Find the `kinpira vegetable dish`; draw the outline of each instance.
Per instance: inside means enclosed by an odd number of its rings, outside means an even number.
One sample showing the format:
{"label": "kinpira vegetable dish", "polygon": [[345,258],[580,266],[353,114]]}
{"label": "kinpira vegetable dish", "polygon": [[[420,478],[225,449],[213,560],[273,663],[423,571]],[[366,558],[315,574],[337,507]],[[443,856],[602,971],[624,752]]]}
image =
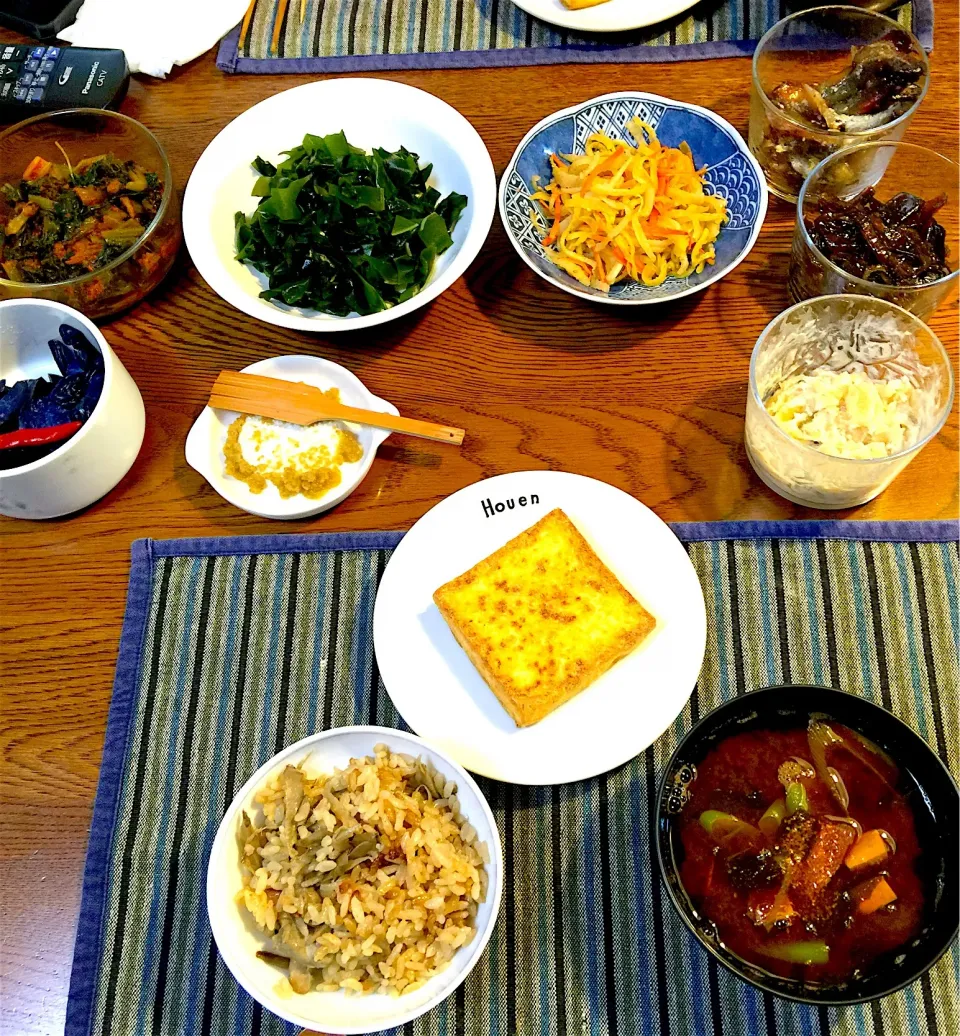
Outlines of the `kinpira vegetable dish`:
{"label": "kinpira vegetable dish", "polygon": [[550,155],[553,178],[543,187],[535,180],[532,200],[541,207],[532,214],[544,229],[543,245],[550,261],[586,286],[608,291],[613,284],[629,278],[654,287],[670,277],[685,278],[715,262],[715,242],[727,217],[725,199],[706,191],[704,168],[697,168],[690,148],[683,142],[679,148],[663,146],[650,126],[635,117],[627,127],[637,142],[635,146],[596,132],[587,139],[583,155]]}
{"label": "kinpira vegetable dish", "polygon": [[322,137],[309,134],[277,166],[259,157],[252,163],[259,174],[252,193],[261,199],[251,216],[236,212],[236,258],[253,266],[267,277],[268,286],[259,297],[280,303],[337,315],[376,313],[408,300],[424,287],[437,257],[453,245],[452,233],[469,199],[453,191],[444,198],[429,183],[432,165],[420,166],[419,156],[402,147],[392,152],[378,147],[369,152],[350,145],[342,131]]}
{"label": "kinpira vegetable dish", "polygon": [[919,931],[924,901],[923,885],[915,869],[920,850],[912,809],[899,787],[898,767],[885,753],[851,729],[815,715],[806,730],[761,730],[733,735],[720,742],[699,765],[680,819],[684,858],[681,869],[681,883],[703,914],[716,925],[724,945],[739,957],[770,972],[811,983],[834,984],[860,977],[877,957],[904,944]]}
{"label": "kinpira vegetable dish", "polygon": [[[56,162],[38,155],[29,163],[19,181],[4,183],[0,189],[8,210],[0,252],[0,269],[4,278],[16,282],[46,284],[68,281],[104,267],[129,249],[143,236],[160,208],[164,188],[157,174],[136,162],[105,153],[72,161],[64,151]],[[150,274],[161,258],[154,251],[137,256],[144,274]]]}

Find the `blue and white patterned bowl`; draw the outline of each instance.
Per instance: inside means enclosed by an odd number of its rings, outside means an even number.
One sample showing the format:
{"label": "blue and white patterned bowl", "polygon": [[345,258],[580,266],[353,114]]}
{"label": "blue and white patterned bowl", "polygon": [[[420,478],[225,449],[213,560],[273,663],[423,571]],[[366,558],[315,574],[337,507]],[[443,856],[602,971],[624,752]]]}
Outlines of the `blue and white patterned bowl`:
{"label": "blue and white patterned bowl", "polygon": [[[499,191],[499,210],[508,237],[522,258],[539,275],[569,293],[605,303],[625,305],[639,305],[679,298],[700,290],[729,273],[747,256],[756,241],[767,209],[768,195],[764,175],[741,136],[724,119],[701,107],[642,92],[627,91],[604,95],[555,113],[535,125],[522,140],[502,176]],[[552,153],[582,153],[588,135],[600,131],[615,139],[635,143],[625,126],[636,116],[651,125],[664,145],[677,147],[685,140],[690,147],[697,167],[707,166],[705,189],[726,199],[729,218],[717,238],[715,263],[685,279],[671,278],[652,288],[632,280],[621,281],[606,292],[584,286],[549,261],[540,242],[541,234],[531,217],[532,178],[537,175],[544,185],[552,179],[549,157]]]}

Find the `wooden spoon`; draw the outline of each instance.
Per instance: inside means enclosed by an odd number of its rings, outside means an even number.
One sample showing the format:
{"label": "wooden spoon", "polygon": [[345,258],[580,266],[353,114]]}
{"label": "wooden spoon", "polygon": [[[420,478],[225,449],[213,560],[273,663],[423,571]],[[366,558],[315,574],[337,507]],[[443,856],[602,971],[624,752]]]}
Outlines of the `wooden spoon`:
{"label": "wooden spoon", "polygon": [[463,429],[345,405],[332,400],[316,387],[302,383],[231,371],[222,371],[212,389],[209,401],[209,406],[306,425],[322,420],[348,421],[437,441],[460,445],[465,433]]}

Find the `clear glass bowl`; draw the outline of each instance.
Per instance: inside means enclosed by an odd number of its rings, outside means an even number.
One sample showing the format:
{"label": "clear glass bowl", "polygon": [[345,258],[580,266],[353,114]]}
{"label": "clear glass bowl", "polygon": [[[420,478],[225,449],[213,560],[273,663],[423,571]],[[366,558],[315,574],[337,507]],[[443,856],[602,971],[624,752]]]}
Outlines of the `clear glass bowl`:
{"label": "clear glass bowl", "polygon": [[[909,143],[888,141],[860,144],[829,156],[820,163],[803,184],[798,202],[788,286],[795,301],[828,294],[851,294],[868,295],[892,302],[922,318],[933,312],[957,285],[960,242],[960,169],[955,162],[925,147]],[[927,201],[943,193],[947,200],[935,217],[946,229],[947,261],[951,268],[949,275],[927,284],[912,286],[894,286],[875,283],[847,272],[824,255],[814,243],[808,230],[809,222],[817,216],[821,199],[834,198],[848,200],[869,187],[876,187],[877,197],[883,202],[904,191]]]}
{"label": "clear glass bowl", "polygon": [[[169,162],[163,148],[151,132],[140,123],[117,112],[92,109],[73,109],[40,115],[20,123],[0,133],[0,184],[19,181],[28,163],[37,155],[52,160],[60,158],[59,144],[75,162],[85,157],[111,152],[121,159],[133,159],[160,177],[164,189],[159,209],[144,233],[130,248],[101,268],[66,281],[44,284],[30,284],[11,281],[0,272],[0,300],[30,297],[67,304],[96,320],[129,308],[158,286],[172,266],[181,240],[179,206]],[[0,224],[8,222],[11,204],[0,195]]]}
{"label": "clear glass bowl", "polygon": [[[952,406],[954,382],[950,360],[936,335],[918,317],[888,302],[865,296],[833,295],[806,300],[780,313],[762,332],[752,353],[745,423],[745,441],[748,458],[762,482],[793,503],[824,509],[855,507],[876,497],[941,429]],[[912,397],[914,427],[903,448],[887,456],[865,459],[832,455],[789,435],[766,409],[765,403],[786,378],[826,368],[842,370],[857,366],[856,360],[880,378],[908,377],[915,391]]]}
{"label": "clear glass bowl", "polygon": [[[829,154],[857,143],[901,139],[929,84],[929,64],[919,41],[889,17],[849,5],[812,8],[789,16],[772,26],[758,43],[753,60],[748,144],[765,173],[770,190],[784,200],[795,201],[806,176]],[[857,132],[822,129],[793,113],[780,108],[770,97],[780,84],[816,84],[840,76],[850,65],[851,49],[874,41],[895,30],[904,33],[923,70],[918,84],[919,94],[907,111],[883,125]]]}

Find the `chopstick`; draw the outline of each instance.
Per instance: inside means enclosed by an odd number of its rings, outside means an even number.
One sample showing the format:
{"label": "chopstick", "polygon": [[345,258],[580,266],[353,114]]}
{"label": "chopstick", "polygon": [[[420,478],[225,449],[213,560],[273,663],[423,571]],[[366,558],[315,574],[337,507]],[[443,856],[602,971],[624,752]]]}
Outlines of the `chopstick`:
{"label": "chopstick", "polygon": [[209,401],[209,406],[306,425],[321,420],[340,420],[362,424],[436,441],[459,445],[466,434],[463,429],[345,405],[330,399],[318,388],[302,383],[231,371],[222,371],[212,389]]}

